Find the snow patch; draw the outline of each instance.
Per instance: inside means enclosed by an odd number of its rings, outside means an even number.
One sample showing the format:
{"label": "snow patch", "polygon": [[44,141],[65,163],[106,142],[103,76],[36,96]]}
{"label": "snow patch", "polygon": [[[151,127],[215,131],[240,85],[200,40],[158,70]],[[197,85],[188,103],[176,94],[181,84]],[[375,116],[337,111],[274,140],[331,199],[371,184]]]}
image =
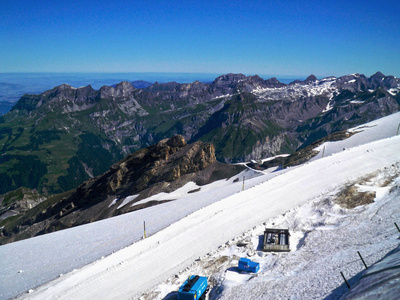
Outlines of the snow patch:
{"label": "snow patch", "polygon": [[132,195],[134,196],[129,196],[125,198],[121,204],[116,208],[119,209],[128,204],[138,197],[140,195]]}
{"label": "snow patch", "polygon": [[332,101],[329,101],[326,107],[322,112],[323,113],[327,112],[333,109]]}
{"label": "snow patch", "polygon": [[388,91],[392,96],[396,96],[398,94],[399,90],[399,88],[391,88],[393,89],[389,89]]}
{"label": "snow patch", "polygon": [[110,204],[108,207],[109,208],[114,205],[115,205],[118,200],[116,197]]}
{"label": "snow patch", "polygon": [[213,100],[218,99],[230,97],[233,95],[231,94],[224,94],[226,95],[222,95],[214,97]]}

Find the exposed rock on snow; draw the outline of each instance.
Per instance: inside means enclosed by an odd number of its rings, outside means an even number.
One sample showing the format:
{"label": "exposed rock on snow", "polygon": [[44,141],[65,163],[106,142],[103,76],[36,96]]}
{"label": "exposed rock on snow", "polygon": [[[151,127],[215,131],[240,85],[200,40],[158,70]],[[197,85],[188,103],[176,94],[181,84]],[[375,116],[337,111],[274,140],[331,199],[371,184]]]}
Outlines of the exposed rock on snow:
{"label": "exposed rock on snow", "polygon": [[368,204],[373,203],[376,196],[376,192],[360,192],[355,184],[351,186],[347,186],[340,194],[337,200],[337,203],[341,206],[348,209],[354,208],[360,205],[364,205]]}

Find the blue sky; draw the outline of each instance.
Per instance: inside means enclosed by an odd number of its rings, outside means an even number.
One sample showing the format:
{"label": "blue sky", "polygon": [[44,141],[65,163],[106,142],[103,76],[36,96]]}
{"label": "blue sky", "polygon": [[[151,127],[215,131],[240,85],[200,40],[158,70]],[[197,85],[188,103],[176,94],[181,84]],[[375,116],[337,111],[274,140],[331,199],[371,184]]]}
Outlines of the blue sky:
{"label": "blue sky", "polygon": [[43,0],[39,1],[0,0],[0,72],[171,72],[269,74],[274,75],[307,75],[312,73],[318,76],[341,75],[358,72],[369,76],[379,70],[385,74],[400,77],[400,0],[362,1],[298,1],[294,0],[268,1],[216,1],[150,1],[84,1]]}

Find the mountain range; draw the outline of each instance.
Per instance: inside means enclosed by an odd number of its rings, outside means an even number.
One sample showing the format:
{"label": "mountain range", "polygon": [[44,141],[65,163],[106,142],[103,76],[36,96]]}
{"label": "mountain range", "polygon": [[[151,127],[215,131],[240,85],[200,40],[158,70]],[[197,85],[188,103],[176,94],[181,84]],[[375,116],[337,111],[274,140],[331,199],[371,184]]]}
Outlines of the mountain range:
{"label": "mountain range", "polygon": [[328,77],[319,80],[311,74],[304,82],[297,80],[289,84],[280,83],[276,78],[265,80],[258,76],[247,76],[240,74],[228,74],[220,76],[210,83],[195,82],[184,84],[174,82],[153,84],[144,88],[135,88],[130,82],[122,82],[114,86],[104,86],[96,91],[90,86],[75,88],[65,84],[58,86],[39,95],[23,95],[9,113],[0,117],[0,195],[21,187],[35,189],[42,194],[55,194],[75,188],[84,181],[108,171],[109,167],[129,154],[180,133],[189,144],[197,141],[210,142],[215,146],[216,159],[221,162],[236,162],[259,159],[284,153],[291,153],[327,135],[398,111],[400,102],[400,79],[378,72],[369,78],[361,74],[353,74],[340,77]]}

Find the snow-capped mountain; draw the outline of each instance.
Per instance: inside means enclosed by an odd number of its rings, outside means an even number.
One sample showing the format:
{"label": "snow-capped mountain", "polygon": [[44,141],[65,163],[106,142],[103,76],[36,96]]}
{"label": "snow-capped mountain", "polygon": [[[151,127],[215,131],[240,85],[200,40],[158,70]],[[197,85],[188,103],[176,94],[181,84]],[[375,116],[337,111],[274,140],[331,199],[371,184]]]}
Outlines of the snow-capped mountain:
{"label": "snow-capped mountain", "polygon": [[[213,299],[242,299],[244,294],[251,298],[291,297],[295,299],[308,298],[323,298],[330,295],[341,296],[346,290],[340,274],[341,270],[352,284],[363,267],[357,256],[357,251],[361,252],[370,266],[398,245],[398,232],[392,223],[400,217],[397,205],[400,170],[400,136],[396,135],[400,122],[400,113],[352,129],[354,133],[338,147],[329,147],[336,142],[325,144],[325,155],[305,164],[280,171],[255,173],[254,169],[238,177],[216,182],[211,186],[202,187],[195,193],[187,193],[197,187],[190,183],[171,195],[161,195],[151,200],[178,199],[163,204],[98,222],[5,245],[0,246],[0,271],[1,298],[10,298],[22,293],[21,298],[40,299],[57,297],[61,299],[113,298],[124,299],[161,299],[171,297],[188,274],[208,275],[213,287],[209,295]],[[287,226],[291,233],[291,253],[266,254],[258,249],[259,238],[265,226]],[[240,273],[235,268],[239,256],[247,256],[260,263],[260,272],[253,276]],[[342,205],[353,198],[364,198],[364,192],[370,201],[355,207]],[[143,221],[146,221],[147,238],[143,239]],[[247,177],[243,185],[242,176]]]}

